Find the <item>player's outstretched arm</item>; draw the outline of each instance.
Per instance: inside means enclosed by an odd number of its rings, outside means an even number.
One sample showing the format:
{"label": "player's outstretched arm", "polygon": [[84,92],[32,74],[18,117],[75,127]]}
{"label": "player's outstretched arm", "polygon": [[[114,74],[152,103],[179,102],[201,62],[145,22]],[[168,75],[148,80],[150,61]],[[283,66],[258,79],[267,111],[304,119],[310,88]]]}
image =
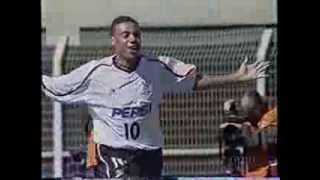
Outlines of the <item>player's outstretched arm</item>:
{"label": "player's outstretched arm", "polygon": [[45,76],[47,75],[42,75],[42,90],[45,94],[47,96],[53,99],[53,100],[68,104],[79,104],[84,103],[88,90],[88,86],[90,82],[90,72],[96,63],[93,61],[83,65],[67,74],[55,77]]}
{"label": "player's outstretched arm", "polygon": [[247,65],[247,63],[248,59],[246,57],[243,63],[242,63],[240,67],[236,72],[226,75],[215,75],[217,76],[209,75],[202,75],[198,72],[197,78],[197,82],[195,88],[195,90],[200,90],[209,89],[218,84],[222,84],[235,82],[252,80],[260,78],[267,77],[266,73],[266,69],[270,66],[270,62],[266,61],[256,61],[255,63]]}

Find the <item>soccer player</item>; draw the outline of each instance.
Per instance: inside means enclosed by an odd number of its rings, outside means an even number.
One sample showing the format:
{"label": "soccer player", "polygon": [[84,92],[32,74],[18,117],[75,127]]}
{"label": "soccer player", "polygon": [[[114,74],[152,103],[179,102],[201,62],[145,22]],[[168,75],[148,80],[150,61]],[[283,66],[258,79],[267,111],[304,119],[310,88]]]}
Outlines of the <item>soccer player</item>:
{"label": "soccer player", "polygon": [[97,153],[99,160],[97,177],[127,177],[161,177],[161,173],[163,164],[162,151],[164,140],[159,121],[159,105],[162,94],[169,91],[187,91],[207,89],[219,83],[250,80],[265,76],[265,70],[270,64],[266,62],[259,62],[246,66],[246,59],[237,72],[223,76],[216,76],[202,75],[197,70],[195,65],[187,64],[174,58],[161,56],[157,57],[148,56],[141,54],[141,31],[138,22],[133,18],[126,16],[119,16],[113,20],[111,26],[112,46],[113,52],[111,56],[89,62],[67,74],[57,77],[42,76],[42,88],[46,95],[59,102],[70,104],[75,103],[88,105],[89,111],[93,121],[93,135],[94,141],[97,145]]}

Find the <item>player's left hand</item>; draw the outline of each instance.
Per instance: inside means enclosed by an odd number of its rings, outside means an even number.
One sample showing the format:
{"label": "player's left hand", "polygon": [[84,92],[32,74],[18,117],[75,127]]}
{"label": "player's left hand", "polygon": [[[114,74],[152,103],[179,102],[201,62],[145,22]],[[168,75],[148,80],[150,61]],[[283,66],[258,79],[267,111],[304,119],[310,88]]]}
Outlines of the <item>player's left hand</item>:
{"label": "player's left hand", "polygon": [[240,81],[252,80],[267,77],[266,70],[270,65],[270,62],[268,61],[256,61],[255,63],[247,65],[248,58],[246,57],[242,64],[237,72],[237,75]]}

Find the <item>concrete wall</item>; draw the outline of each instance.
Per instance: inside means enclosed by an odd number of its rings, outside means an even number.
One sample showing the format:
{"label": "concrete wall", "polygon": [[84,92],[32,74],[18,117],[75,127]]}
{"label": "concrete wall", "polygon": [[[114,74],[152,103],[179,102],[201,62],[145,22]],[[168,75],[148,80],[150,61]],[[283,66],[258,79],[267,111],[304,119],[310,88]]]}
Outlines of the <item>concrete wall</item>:
{"label": "concrete wall", "polygon": [[275,0],[42,0],[42,25],[46,27],[47,37],[47,44],[55,43],[58,36],[65,35],[71,36],[71,43],[75,44],[79,44],[79,27],[100,26],[109,25],[114,17],[121,15],[129,15],[134,17],[143,25],[184,25],[197,24],[201,25],[228,24],[276,23],[274,7]]}

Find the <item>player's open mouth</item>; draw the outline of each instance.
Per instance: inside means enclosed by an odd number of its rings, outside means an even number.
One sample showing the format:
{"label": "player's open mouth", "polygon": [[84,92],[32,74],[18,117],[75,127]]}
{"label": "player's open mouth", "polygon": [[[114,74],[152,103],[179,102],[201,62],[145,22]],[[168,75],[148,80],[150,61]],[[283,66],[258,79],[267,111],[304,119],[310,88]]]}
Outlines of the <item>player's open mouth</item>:
{"label": "player's open mouth", "polygon": [[128,47],[129,51],[132,53],[138,53],[140,49],[138,46],[130,46],[132,47]]}

